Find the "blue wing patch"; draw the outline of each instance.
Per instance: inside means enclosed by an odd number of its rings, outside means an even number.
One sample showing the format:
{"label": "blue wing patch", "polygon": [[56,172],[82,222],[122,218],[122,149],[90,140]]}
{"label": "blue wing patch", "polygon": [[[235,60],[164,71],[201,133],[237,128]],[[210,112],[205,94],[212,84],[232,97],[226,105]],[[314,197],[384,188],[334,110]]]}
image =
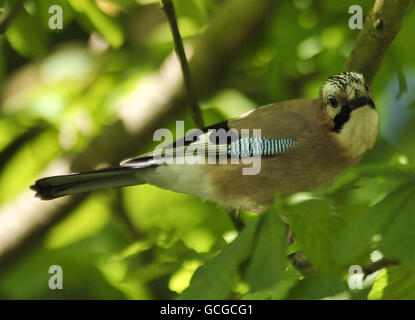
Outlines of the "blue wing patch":
{"label": "blue wing patch", "polygon": [[[206,156],[210,156],[213,149],[213,155],[219,156],[224,154],[228,157],[238,157],[240,158],[256,156],[275,156],[286,152],[291,148],[295,146],[295,140],[287,138],[271,138],[245,137],[239,138],[238,134],[236,134],[229,129],[227,121],[201,129],[203,134],[196,136],[192,135],[192,139],[186,136],[163,148],[163,155],[171,154],[175,155],[178,151],[185,152],[187,147],[191,146],[195,148],[199,146],[206,151]],[[144,168],[158,166],[153,157],[153,151],[139,156],[122,161],[120,165],[124,167]],[[213,129],[224,129],[229,135],[224,142],[217,141],[218,136],[211,134]]]}
{"label": "blue wing patch", "polygon": [[230,157],[234,156],[244,158],[242,157],[263,156],[274,156],[285,152],[289,149],[295,146],[295,141],[291,139],[274,139],[266,138],[250,137],[248,138],[242,138],[232,142],[228,145],[227,149],[227,153]]}

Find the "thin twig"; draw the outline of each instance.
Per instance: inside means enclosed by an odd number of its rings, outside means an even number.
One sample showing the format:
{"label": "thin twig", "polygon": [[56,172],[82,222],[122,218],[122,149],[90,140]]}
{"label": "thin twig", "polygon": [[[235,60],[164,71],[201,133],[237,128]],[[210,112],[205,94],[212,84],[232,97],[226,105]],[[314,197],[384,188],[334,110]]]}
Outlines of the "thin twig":
{"label": "thin twig", "polygon": [[[293,266],[305,276],[310,276],[314,275],[318,272],[316,268],[311,264],[302,251],[298,251],[289,255],[290,260],[291,259]],[[365,265],[362,269],[365,276],[369,275],[384,268],[386,268],[390,266],[394,266],[399,264],[398,262],[393,260],[387,259],[381,259],[381,260]]]}
{"label": "thin twig", "polygon": [[386,259],[382,259],[380,260],[367,265],[363,266],[363,271],[365,275],[368,275],[373,273],[379,270],[387,267],[390,266],[398,265],[398,262],[393,260]]}
{"label": "thin twig", "polygon": [[188,97],[191,108],[191,113],[193,120],[198,127],[201,128],[205,127],[200,107],[193,84],[190,71],[183,44],[182,40],[177,23],[177,20],[174,8],[173,2],[170,0],[162,0],[162,8],[166,15],[170,25],[175,45],[176,53],[178,57],[180,62],[184,80],[185,85]]}
{"label": "thin twig", "polygon": [[[191,108],[191,112],[192,118],[195,124],[200,128],[205,127],[204,122],[200,107],[193,84],[190,71],[183,44],[181,36],[179,30],[176,16],[173,3],[171,0],[162,0],[163,7],[162,7],[166,15],[170,25],[175,45],[176,53],[180,61],[182,71],[185,85],[189,101]],[[227,210],[227,213],[236,230],[241,231],[245,226],[234,210]]]}
{"label": "thin twig", "polygon": [[296,251],[288,256],[291,260],[293,266],[306,277],[309,277],[314,275],[318,273],[318,271],[310,262],[307,258],[302,251]]}
{"label": "thin twig", "polygon": [[16,4],[7,12],[4,14],[5,16],[0,22],[0,34],[1,34],[6,31],[6,30],[8,26],[12,21],[17,14],[23,6],[25,0],[17,0]]}
{"label": "thin twig", "polygon": [[115,198],[112,204],[113,204],[114,210],[117,215],[125,226],[128,233],[132,241],[136,241],[140,239],[140,233],[138,229],[134,223],[131,219],[125,207],[123,199],[123,195],[121,189],[115,189]]}

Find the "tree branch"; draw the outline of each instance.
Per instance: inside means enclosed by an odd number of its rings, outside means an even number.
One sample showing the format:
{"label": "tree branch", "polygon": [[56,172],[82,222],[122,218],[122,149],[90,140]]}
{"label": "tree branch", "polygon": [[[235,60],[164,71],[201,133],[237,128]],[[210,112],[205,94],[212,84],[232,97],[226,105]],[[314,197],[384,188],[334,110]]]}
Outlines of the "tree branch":
{"label": "tree branch", "polygon": [[[372,83],[380,68],[387,52],[402,26],[405,17],[413,0],[376,0],[365,22],[364,27],[359,34],[351,53],[343,66],[343,71],[355,71],[363,74],[368,84]],[[311,264],[300,250],[290,256],[294,267],[304,274],[308,274],[313,268]],[[366,275],[382,268],[397,263],[389,260],[383,259],[381,261],[368,265],[364,268]]]}
{"label": "tree branch", "polygon": [[193,85],[191,75],[188,64],[182,40],[177,23],[177,21],[174,6],[172,0],[162,0],[162,8],[166,15],[169,22],[173,37],[175,45],[175,49],[181,65],[181,69],[183,74],[184,83],[186,88],[187,94],[191,109],[191,115],[194,122],[197,127],[202,128],[205,126],[202,114],[195,91]]}
{"label": "tree branch", "polygon": [[360,32],[355,42],[351,53],[343,66],[343,71],[354,71],[362,73],[369,85],[372,83],[381,66],[387,52],[396,36],[399,32],[402,26],[405,16],[414,0],[376,0],[373,7],[365,21],[364,27]]}

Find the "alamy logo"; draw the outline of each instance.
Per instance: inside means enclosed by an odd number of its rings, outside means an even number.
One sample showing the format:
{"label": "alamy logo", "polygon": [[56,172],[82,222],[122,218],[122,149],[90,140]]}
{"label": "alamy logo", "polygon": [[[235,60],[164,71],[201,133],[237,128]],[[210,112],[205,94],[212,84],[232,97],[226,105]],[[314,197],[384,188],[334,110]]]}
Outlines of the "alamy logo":
{"label": "alamy logo", "polygon": [[352,5],[349,9],[349,14],[353,14],[349,19],[349,28],[353,30],[358,29],[363,29],[363,10],[361,6],[359,5]]}
{"label": "alamy logo", "polygon": [[58,29],[63,29],[63,11],[61,6],[57,5],[53,5],[49,7],[49,11],[48,12],[53,15],[49,18],[48,26],[49,24],[49,28],[53,30]]}
{"label": "alamy logo", "polygon": [[48,271],[49,274],[53,274],[52,275],[49,279],[48,285],[51,290],[62,289],[63,289],[63,271],[61,266],[59,265],[51,265]]}
{"label": "alamy logo", "polygon": [[363,286],[364,274],[361,266],[357,265],[354,265],[349,268],[349,273],[348,280],[347,280],[349,288],[353,290],[359,289],[363,289]]}

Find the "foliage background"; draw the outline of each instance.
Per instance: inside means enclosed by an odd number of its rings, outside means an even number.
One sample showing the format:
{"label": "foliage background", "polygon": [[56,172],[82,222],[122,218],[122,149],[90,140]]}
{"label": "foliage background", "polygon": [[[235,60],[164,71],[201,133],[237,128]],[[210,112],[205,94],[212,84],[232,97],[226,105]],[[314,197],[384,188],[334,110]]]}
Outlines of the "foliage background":
{"label": "foliage background", "polygon": [[[93,193],[51,227],[33,243],[10,261],[0,255],[0,299],[171,299],[176,298],[319,299],[328,297],[350,299],[415,299],[415,179],[413,142],[415,138],[415,67],[413,33],[415,26],[415,12],[412,8],[371,89],[381,116],[381,133],[374,149],[367,154],[358,166],[349,170],[330,189],[278,199],[273,209],[263,215],[242,214],[247,226],[239,236],[225,212],[212,203],[150,186],[139,186]],[[118,119],[120,108],[130,103],[135,89],[142,86],[172,52],[173,45],[169,27],[157,0],[29,0],[0,37],[0,78],[1,88],[0,123],[0,218],[36,178],[43,176],[47,168],[58,159],[70,161],[83,152],[104,130]],[[265,16],[262,27],[240,48],[215,88],[199,88],[205,122],[209,124],[238,115],[254,107],[276,101],[300,97],[315,98],[322,82],[330,75],[340,71],[358,33],[348,28],[348,7],[359,3],[367,14],[372,1],[284,0]],[[175,0],[180,29],[186,44],[191,44],[207,30],[226,2],[217,0]],[[353,290],[347,286],[348,269],[353,265],[365,266],[382,256],[399,261],[399,265],[382,269],[366,278],[363,289]],[[318,270],[314,275],[302,276],[286,256],[300,249]],[[59,264],[64,270],[64,291],[48,289],[49,266]],[[64,30],[50,30],[48,9],[54,3],[63,7]],[[174,130],[175,121],[184,119],[187,130],[193,127],[187,108],[163,118],[163,126]],[[285,226],[279,217],[282,212],[286,216],[297,236],[294,244],[287,248],[285,242]],[[149,150],[154,146],[151,132],[140,144]],[[105,141],[117,151],[117,137],[107,136]],[[238,37],[238,25],[229,13],[229,25]],[[15,1],[1,1],[1,7],[8,9]],[[62,173],[66,166],[57,166],[54,173]],[[162,100],[165,91],[156,92]],[[138,151],[130,150],[133,157]]]}

